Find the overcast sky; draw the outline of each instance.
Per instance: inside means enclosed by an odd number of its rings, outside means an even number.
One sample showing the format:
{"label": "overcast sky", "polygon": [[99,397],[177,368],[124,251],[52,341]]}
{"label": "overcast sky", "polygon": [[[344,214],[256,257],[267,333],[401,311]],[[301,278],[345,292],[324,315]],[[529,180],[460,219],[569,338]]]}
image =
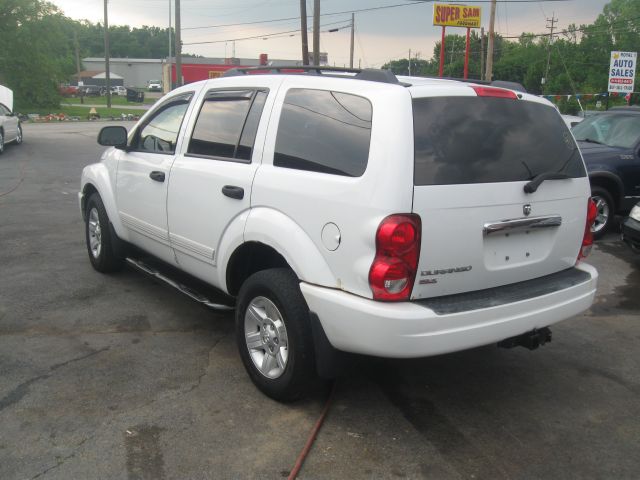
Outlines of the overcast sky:
{"label": "overcast sky", "polygon": [[[363,67],[379,66],[389,60],[407,57],[409,49],[419,52],[424,59],[430,57],[435,43],[440,38],[440,27],[432,26],[432,3],[412,5],[406,0],[321,0],[321,14],[405,3],[401,7],[356,13],[355,63],[361,60]],[[194,27],[275,19],[299,16],[299,0],[181,0],[182,33],[183,51],[211,57],[231,56],[232,44],[223,40],[290,31],[300,27],[298,19],[263,24],[201,29],[188,29]],[[524,31],[538,33],[545,32],[546,19],[555,13],[560,30],[572,23],[578,24],[591,23],[609,0],[561,0],[518,3],[497,3],[496,31],[504,35],[518,35]],[[169,4],[173,5],[174,0],[109,0],[109,21],[111,25],[127,24],[132,26],[153,25],[165,28],[169,25]],[[300,36],[284,34],[276,38],[235,41],[235,56],[242,58],[255,58],[261,53],[268,53],[271,59],[296,59],[300,57]],[[321,34],[321,50],[328,52],[330,64],[342,65],[349,62],[349,28]],[[103,17],[103,0],[52,0],[66,15],[76,19],[87,19],[93,22],[101,22]],[[338,15],[322,16],[321,31],[349,25],[350,13]],[[489,3],[465,2],[481,6],[483,11],[483,24],[487,29],[489,21]],[[203,45],[188,45],[190,42],[221,40],[223,42]],[[313,1],[307,0],[308,15],[312,15]],[[451,32],[464,33],[464,29],[450,28]],[[310,33],[308,46],[312,49],[312,38]]]}

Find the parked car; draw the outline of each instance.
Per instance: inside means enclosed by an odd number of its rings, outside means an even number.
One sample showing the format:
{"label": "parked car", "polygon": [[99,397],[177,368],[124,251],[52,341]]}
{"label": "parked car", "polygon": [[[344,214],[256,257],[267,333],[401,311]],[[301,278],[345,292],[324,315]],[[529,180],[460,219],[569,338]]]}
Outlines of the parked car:
{"label": "parked car", "polygon": [[22,127],[18,116],[14,113],[6,106],[0,102],[0,154],[4,153],[5,145],[11,142],[18,145],[22,143],[23,139]]}
{"label": "parked car", "polygon": [[627,214],[640,197],[640,107],[617,107],[602,113],[588,117],[572,129],[586,163],[592,190],[592,197],[597,205],[598,213],[593,229],[596,238],[600,238],[613,227],[615,214]]}
{"label": "parked car", "polygon": [[61,96],[66,97],[75,97],[78,93],[78,86],[66,84],[61,84],[58,88],[58,90]]}
{"label": "parked car", "polygon": [[98,141],[109,147],[99,162],[83,169],[79,196],[89,258],[96,271],[111,272],[127,263],[174,286],[207,306],[222,308],[209,297],[185,287],[186,277],[209,289],[218,289],[235,309],[236,334],[240,355],[251,380],[266,394],[281,401],[299,397],[319,376],[334,376],[343,352],[398,358],[431,356],[498,342],[505,346],[524,345],[532,349],[550,340],[549,326],[590,307],[595,294],[598,272],[583,261],[592,245],[591,223],[596,215],[584,163],[571,133],[551,103],[536,96],[503,88],[446,80],[396,76],[385,70],[363,70],[354,75],[339,69],[296,68],[306,73],[283,73],[271,65],[269,75],[250,69],[232,69],[221,78],[193,83],[174,90],[154,106],[129,133],[121,125],[102,128]]}
{"label": "parked car", "polygon": [[111,91],[112,95],[122,96],[126,96],[127,94],[127,89],[123,86],[113,86],[112,88],[111,86]]}
{"label": "parked car", "polygon": [[162,82],[158,80],[150,80],[148,83],[148,90],[151,91],[162,91]]}
{"label": "parked car", "polygon": [[92,85],[84,85],[79,87],[78,88],[78,96],[96,97],[101,96],[101,92],[102,90],[100,86]]}
{"label": "parked car", "polygon": [[634,252],[640,253],[640,202],[638,202],[631,210],[628,217],[622,222],[622,240],[629,245]]}

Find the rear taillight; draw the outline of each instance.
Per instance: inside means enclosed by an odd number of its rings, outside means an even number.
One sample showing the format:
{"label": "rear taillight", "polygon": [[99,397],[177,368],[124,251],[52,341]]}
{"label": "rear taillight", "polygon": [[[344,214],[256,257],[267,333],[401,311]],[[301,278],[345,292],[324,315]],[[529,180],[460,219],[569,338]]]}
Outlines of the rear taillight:
{"label": "rear taillight", "polygon": [[587,257],[592,249],[593,242],[593,238],[592,227],[596,218],[597,214],[597,208],[595,204],[591,198],[589,198],[588,202],[586,224],[583,238],[582,243],[577,259],[579,261]]}
{"label": "rear taillight", "polygon": [[419,216],[414,214],[397,214],[386,217],[380,224],[376,234],[376,254],[369,273],[369,283],[375,300],[396,301],[407,300],[410,296],[415,278],[419,259],[421,223]]}
{"label": "rear taillight", "polygon": [[501,88],[491,87],[472,85],[471,88],[476,92],[477,96],[482,97],[490,97],[505,98],[517,100],[518,99],[517,95],[513,91],[506,89]]}

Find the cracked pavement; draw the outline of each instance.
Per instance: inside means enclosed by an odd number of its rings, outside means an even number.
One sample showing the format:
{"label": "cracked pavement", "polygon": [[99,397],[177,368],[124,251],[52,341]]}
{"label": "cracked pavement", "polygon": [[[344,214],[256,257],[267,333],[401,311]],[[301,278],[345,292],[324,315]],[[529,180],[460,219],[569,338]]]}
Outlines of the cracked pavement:
{"label": "cracked pavement", "polygon": [[[285,478],[323,406],[322,394],[291,405],[278,404],[261,395],[247,378],[236,350],[232,316],[215,314],[174,291],[129,269],[114,275],[100,275],[89,266],[76,194],[82,166],[96,161],[102,148],[94,142],[101,124],[25,125],[25,144],[8,148],[0,158],[0,479],[132,479]],[[589,312],[553,327],[553,342],[534,352],[487,347],[426,359],[398,361],[356,358],[338,384],[333,406],[301,473],[301,478],[432,478],[436,479],[495,478],[637,478],[640,465],[640,261],[612,235],[597,245],[590,260],[601,272],[597,301]]]}

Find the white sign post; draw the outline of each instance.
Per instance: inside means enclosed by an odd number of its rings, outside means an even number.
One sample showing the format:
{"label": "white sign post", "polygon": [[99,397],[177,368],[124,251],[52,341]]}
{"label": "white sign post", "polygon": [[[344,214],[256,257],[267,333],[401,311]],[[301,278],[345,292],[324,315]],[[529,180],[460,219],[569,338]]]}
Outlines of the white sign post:
{"label": "white sign post", "polygon": [[628,52],[612,51],[610,62],[608,88],[608,92],[616,92],[625,94],[633,92],[636,68],[637,52]]}

